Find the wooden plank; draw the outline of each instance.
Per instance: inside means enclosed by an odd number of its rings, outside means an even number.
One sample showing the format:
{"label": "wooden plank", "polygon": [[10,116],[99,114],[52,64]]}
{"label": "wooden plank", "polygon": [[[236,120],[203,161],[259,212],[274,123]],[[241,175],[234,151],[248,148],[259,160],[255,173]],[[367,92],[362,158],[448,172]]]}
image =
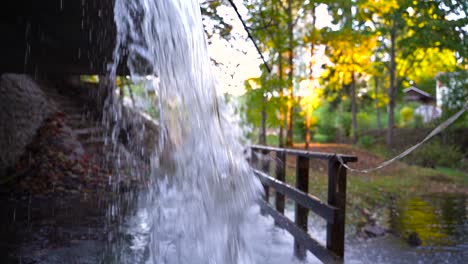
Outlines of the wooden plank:
{"label": "wooden plank", "polygon": [[[269,151],[262,151],[262,155],[261,160],[262,166],[261,168],[264,173],[269,174],[270,166],[270,160],[268,156],[269,155]],[[269,201],[270,192],[269,187],[267,184],[263,184],[265,195],[264,199],[267,201]]]}
{"label": "wooden plank", "polygon": [[338,209],[323,202],[320,199],[309,194],[298,190],[291,186],[285,183],[281,182],[266,174],[258,170],[254,170],[254,173],[260,178],[263,183],[267,184],[273,188],[277,191],[290,198],[303,206],[309,209],[326,220],[330,223],[334,222],[335,213]]}
{"label": "wooden plank", "polygon": [[[280,152],[276,152],[276,156],[277,160],[275,164],[275,173],[276,179],[280,182],[284,183],[285,181],[286,169],[286,154]],[[276,210],[282,214],[284,214],[285,202],[285,198],[284,194],[279,191],[275,191],[276,197],[275,204],[276,206]]]}
{"label": "wooden plank", "polygon": [[345,169],[337,159],[333,159],[329,160],[328,167],[328,204],[336,207],[340,210],[337,209],[334,223],[327,223],[327,249],[332,250],[337,256],[344,257],[345,222],[346,194],[346,167]]}
{"label": "wooden plank", "polygon": [[343,263],[342,258],[336,256],[333,252],[329,251],[322,245],[314,239],[307,233],[298,227],[290,220],[286,217],[278,212],[263,200],[260,200],[259,203],[263,212],[267,213],[273,217],[278,226],[286,230],[302,245],[315,256],[324,263]]}
{"label": "wooden plank", "polygon": [[251,158],[250,163],[252,168],[257,169],[258,169],[258,156],[257,152],[252,149],[251,152]]}
{"label": "wooden plank", "polygon": [[257,150],[265,150],[284,153],[287,154],[305,157],[314,158],[325,160],[329,160],[337,156],[337,155],[341,157],[344,162],[357,162],[358,160],[356,156],[339,154],[316,152],[292,149],[286,149],[267,146],[253,145],[252,144],[251,148]]}
{"label": "wooden plank", "polygon": [[[299,156],[298,155],[296,165],[296,188],[304,193],[308,193],[309,171],[309,157]],[[295,222],[297,226],[307,233],[308,227],[307,222],[308,224],[308,209],[302,206],[296,201],[295,208]],[[294,245],[295,254],[298,259],[304,260],[306,257],[306,250],[296,239]]]}

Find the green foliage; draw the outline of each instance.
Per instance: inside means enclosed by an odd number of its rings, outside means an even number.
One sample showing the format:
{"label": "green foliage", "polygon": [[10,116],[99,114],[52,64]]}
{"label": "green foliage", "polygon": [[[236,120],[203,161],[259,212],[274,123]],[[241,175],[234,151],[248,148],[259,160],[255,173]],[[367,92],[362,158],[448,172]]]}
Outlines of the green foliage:
{"label": "green foliage", "polygon": [[[296,114],[299,99],[296,95],[300,81],[309,79],[311,72],[307,60],[311,53],[311,49],[321,44],[326,46],[325,53],[331,63],[322,67],[326,70],[319,79],[320,89],[324,91],[324,100],[332,103],[334,107],[324,106],[313,110],[313,115],[318,121],[316,128],[312,128],[314,139],[322,141],[333,140],[337,129],[341,129],[346,136],[351,136],[350,87],[352,83],[356,83],[358,113],[357,118],[359,132],[377,128],[375,109],[375,98],[379,107],[382,127],[388,127],[389,121],[400,126],[420,126],[423,120],[414,116],[410,105],[401,103],[402,96],[401,89],[413,83],[418,87],[435,95],[435,77],[438,72],[451,72],[465,64],[467,55],[466,32],[467,16],[452,14],[467,14],[468,5],[459,1],[433,0],[435,1],[391,0],[321,1],[243,0],[248,14],[244,16],[247,27],[269,66],[272,70],[271,75],[263,66],[261,79],[257,80],[258,87],[247,87],[247,92],[243,98],[247,118],[254,127],[259,127],[262,108],[267,114],[267,127],[277,128],[284,123],[289,102],[294,105],[294,137],[301,139],[304,133],[303,117]],[[333,19],[333,25],[319,30],[316,26],[314,16],[317,6],[323,3],[327,5],[329,13]],[[222,1],[203,1],[202,12],[207,17],[212,17],[219,26],[217,30],[223,30],[223,22],[212,12],[222,6]],[[466,83],[467,77],[449,83],[461,88],[450,94],[458,96],[458,101],[464,102],[468,100]],[[394,115],[394,122],[387,117],[389,109]],[[310,111],[306,112],[308,104],[302,104],[302,110],[310,116]],[[390,107],[385,107],[391,97],[395,104]],[[397,77],[390,86],[390,75]],[[395,87],[390,95],[388,87]],[[378,94],[374,92],[378,82]],[[287,96],[291,94],[295,95],[291,99]],[[391,63],[394,58],[395,64]]]}
{"label": "green foliage", "polygon": [[369,136],[363,136],[359,138],[358,143],[361,146],[367,149],[368,149],[374,144],[374,140],[373,137]]}
{"label": "green foliage", "polygon": [[374,124],[370,114],[366,112],[360,112],[357,114],[358,126],[359,130],[361,131],[368,130],[374,127]]}
{"label": "green foliage", "polygon": [[463,153],[455,146],[447,144],[443,144],[438,141],[427,143],[416,150],[411,154],[405,158],[405,161],[411,164],[427,167],[433,168],[437,167],[441,167],[458,168],[462,166]]}
{"label": "green foliage", "polygon": [[277,146],[278,144],[278,135],[267,135],[266,138],[266,144],[272,146]]}
{"label": "green foliage", "polygon": [[324,121],[319,125],[317,129],[317,133],[315,134],[314,139],[317,137],[318,138],[322,137],[324,143],[325,142],[332,142],[336,137],[336,128],[333,126],[334,125]]}
{"label": "green foliage", "polygon": [[414,115],[414,122],[413,124],[415,128],[419,128],[424,126],[424,124],[423,117],[420,115]]}
{"label": "green foliage", "polygon": [[200,2],[200,8],[202,16],[204,26],[204,30],[209,42],[213,36],[217,35],[227,40],[229,40],[231,37],[232,26],[226,22],[224,17],[219,15],[218,8],[224,5],[222,0],[208,0]]}
{"label": "green foliage", "polygon": [[401,122],[403,126],[410,123],[413,119],[414,115],[414,112],[412,108],[407,106],[401,108],[400,113],[400,122]]}
{"label": "green foliage", "polygon": [[436,95],[436,80],[434,77],[434,75],[430,75],[432,76],[425,77],[421,79],[422,80],[416,82],[416,87],[419,87],[417,88],[427,92],[432,95]]}
{"label": "green foliage", "polygon": [[313,137],[313,141],[319,143],[326,143],[333,142],[334,139],[336,139],[332,136],[328,134],[325,134],[315,133]]}
{"label": "green foliage", "polygon": [[258,78],[253,78],[245,81],[246,92],[242,98],[242,104],[241,109],[245,114],[246,119],[247,123],[252,125],[256,128],[260,127],[261,113],[263,104],[264,89],[261,88],[260,79]]}
{"label": "green foliage", "polygon": [[350,112],[343,112],[345,113],[341,113],[337,118],[337,126],[342,129],[343,132],[345,136],[349,136],[351,135],[352,125],[352,116]]}
{"label": "green foliage", "polygon": [[450,73],[439,76],[438,80],[447,90],[443,94],[443,103],[442,107],[444,116],[448,117],[461,109],[466,102],[468,102],[468,71],[464,70],[460,70],[455,72]]}

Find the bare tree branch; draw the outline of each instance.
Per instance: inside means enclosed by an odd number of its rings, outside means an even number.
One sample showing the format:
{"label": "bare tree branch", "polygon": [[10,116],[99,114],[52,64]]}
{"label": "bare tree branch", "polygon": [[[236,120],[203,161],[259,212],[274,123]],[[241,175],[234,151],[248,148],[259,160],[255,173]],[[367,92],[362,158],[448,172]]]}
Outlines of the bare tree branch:
{"label": "bare tree branch", "polygon": [[248,28],[238,10],[237,7],[233,1],[234,0],[228,0],[228,1],[235,11],[239,19],[243,25],[244,29],[247,33],[249,38],[250,38],[254,45],[263,62],[264,65],[268,72],[271,73],[271,69],[267,62],[266,61],[263,55],[254,38],[251,34]]}

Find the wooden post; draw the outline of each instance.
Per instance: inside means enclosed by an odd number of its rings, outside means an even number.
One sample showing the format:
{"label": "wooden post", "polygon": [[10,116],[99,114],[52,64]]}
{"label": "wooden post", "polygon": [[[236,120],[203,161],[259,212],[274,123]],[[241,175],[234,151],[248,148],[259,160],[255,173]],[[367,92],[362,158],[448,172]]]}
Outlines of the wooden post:
{"label": "wooden post", "polygon": [[[262,163],[261,161],[262,167],[262,171],[266,173],[268,175],[270,175],[270,160],[268,156],[269,155],[269,151],[265,150],[261,153],[263,154],[262,159]],[[264,189],[265,193],[264,199],[268,202],[269,200],[269,186],[265,184],[263,184]]]}
{"label": "wooden post", "polygon": [[[277,160],[275,167],[275,173],[276,179],[282,182],[285,182],[286,160],[286,154],[283,152],[276,152],[276,156]],[[284,214],[285,204],[285,196],[281,193],[277,191],[276,194],[276,210],[282,214]]]}
{"label": "wooden post", "polygon": [[334,223],[327,223],[327,240],[326,247],[338,256],[342,258],[344,257],[345,222],[346,194],[346,168],[342,166],[336,158],[331,158],[328,163],[328,204],[338,208],[339,209],[336,214]]}
{"label": "wooden post", "polygon": [[[308,194],[309,170],[309,158],[307,157],[298,156],[296,166],[296,188]],[[295,208],[295,221],[296,225],[307,233],[307,229],[308,209],[299,205],[300,204],[296,203]],[[306,257],[306,249],[295,240],[294,245],[294,253],[297,258],[303,261]]]}
{"label": "wooden post", "polygon": [[258,167],[258,159],[256,151],[253,149],[251,149],[251,159],[250,164],[252,168],[257,169]]}

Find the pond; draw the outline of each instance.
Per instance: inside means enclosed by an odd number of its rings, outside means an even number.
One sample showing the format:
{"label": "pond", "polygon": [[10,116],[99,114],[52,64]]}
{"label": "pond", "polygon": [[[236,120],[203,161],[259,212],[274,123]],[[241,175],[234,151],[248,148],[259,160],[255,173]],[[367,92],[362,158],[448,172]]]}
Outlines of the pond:
{"label": "pond", "polygon": [[[468,197],[463,195],[435,195],[409,198],[398,201],[379,216],[378,223],[390,231],[382,237],[364,239],[354,233],[357,227],[349,226],[346,242],[345,263],[463,263],[468,257]],[[293,251],[293,239],[286,231],[276,228],[271,218],[262,216],[254,209],[247,221],[247,239],[256,263],[285,263],[295,262],[292,257]],[[129,230],[133,238],[129,240],[130,255],[143,257],[151,255],[145,249],[150,238],[145,230],[150,230],[147,207],[142,207],[142,211],[137,212],[130,222]],[[323,244],[326,239],[326,224],[324,220],[311,214],[309,218],[309,233]],[[175,248],[168,240],[163,251],[166,256],[167,263],[174,263],[169,260],[175,257]],[[288,202],[286,208],[286,214],[290,220],[294,219],[294,206],[292,202]],[[408,238],[412,235],[420,239],[420,245],[416,246]],[[309,253],[307,263],[321,263]]]}
{"label": "pond", "polygon": [[[61,263],[72,260],[76,263],[144,263],[153,263],[157,260],[164,260],[160,263],[178,263],[175,245],[169,240],[162,239],[156,248],[151,240],[154,229],[151,211],[147,200],[141,199],[139,206],[127,211],[123,226],[119,227],[106,220],[105,203],[100,205],[91,200],[73,199],[58,201],[54,204],[44,201],[27,201],[28,207],[21,203],[2,203],[2,222],[0,250],[6,263],[17,263],[21,260],[25,263]],[[346,242],[345,263],[463,263],[468,257],[468,197],[463,195],[452,195],[440,194],[397,200],[391,208],[384,209],[378,218],[378,224],[391,231],[381,237],[364,239],[354,233],[355,227],[349,226]],[[245,223],[246,243],[256,263],[293,263],[293,238],[285,231],[274,227],[273,219],[260,215],[258,208],[252,208]],[[324,220],[311,214],[309,221],[309,233],[323,244],[326,237],[326,224]],[[411,246],[407,238],[415,232],[420,240],[420,246]],[[294,208],[293,203],[287,203],[286,215],[293,220]],[[307,263],[318,263],[318,260],[309,254]]]}
{"label": "pond", "polygon": [[464,195],[435,194],[419,197],[414,197],[398,200],[380,215],[378,223],[387,229],[391,230],[390,234],[377,238],[362,240],[355,237],[348,239],[346,256],[347,262],[354,263],[464,263],[468,257],[468,197]]}

